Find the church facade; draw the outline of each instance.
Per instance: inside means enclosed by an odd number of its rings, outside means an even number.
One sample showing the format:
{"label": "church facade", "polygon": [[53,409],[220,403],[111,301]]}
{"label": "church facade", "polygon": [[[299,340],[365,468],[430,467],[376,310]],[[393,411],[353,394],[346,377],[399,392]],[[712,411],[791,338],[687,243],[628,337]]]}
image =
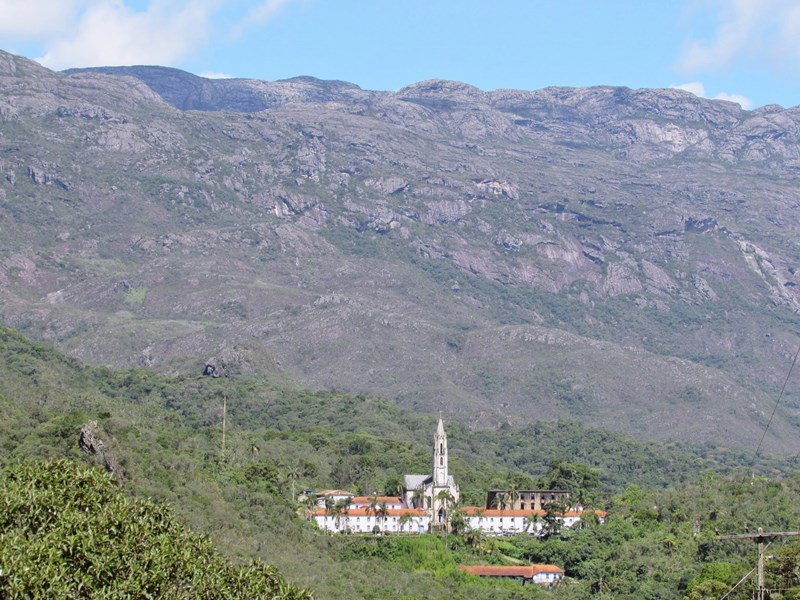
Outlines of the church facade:
{"label": "church facade", "polygon": [[446,512],[459,502],[459,490],[454,478],[449,474],[448,463],[448,450],[447,437],[442,421],[440,417],[433,441],[433,465],[432,474],[424,475],[408,474],[404,476],[403,485],[403,497],[405,505],[410,508],[423,509],[430,516],[432,526],[443,526],[446,521]]}

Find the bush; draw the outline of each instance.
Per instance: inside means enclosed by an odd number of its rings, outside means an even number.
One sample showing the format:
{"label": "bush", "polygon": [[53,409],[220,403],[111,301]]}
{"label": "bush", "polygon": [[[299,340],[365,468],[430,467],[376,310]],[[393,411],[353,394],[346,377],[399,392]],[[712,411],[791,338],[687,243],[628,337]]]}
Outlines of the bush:
{"label": "bush", "polygon": [[177,522],[168,508],[145,500],[129,500],[119,491],[107,473],[65,460],[20,464],[10,468],[0,486],[0,595],[4,598],[58,597],[63,598],[260,598],[311,599],[311,593],[288,584],[274,568],[257,562],[245,567],[236,567],[219,555],[207,538],[190,532]]}

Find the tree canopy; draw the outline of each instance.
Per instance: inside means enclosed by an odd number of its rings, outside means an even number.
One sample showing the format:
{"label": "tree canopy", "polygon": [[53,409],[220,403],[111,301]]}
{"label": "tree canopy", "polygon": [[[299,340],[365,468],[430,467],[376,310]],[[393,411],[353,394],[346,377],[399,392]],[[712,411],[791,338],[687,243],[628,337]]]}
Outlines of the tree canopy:
{"label": "tree canopy", "polygon": [[51,597],[56,598],[260,598],[296,600],[312,599],[311,593],[287,583],[273,567],[257,562],[245,567],[235,566],[217,552],[207,537],[193,533],[177,522],[169,508],[146,500],[125,498],[107,473],[66,460],[18,464],[7,471],[0,488],[0,596],[7,598]]}

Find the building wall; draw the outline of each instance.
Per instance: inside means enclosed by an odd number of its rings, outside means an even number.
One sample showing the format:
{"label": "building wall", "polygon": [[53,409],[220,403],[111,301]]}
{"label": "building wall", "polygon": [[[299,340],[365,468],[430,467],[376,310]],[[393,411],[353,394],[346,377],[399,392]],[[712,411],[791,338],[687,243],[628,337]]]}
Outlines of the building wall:
{"label": "building wall", "polygon": [[493,508],[497,508],[496,499],[501,493],[505,495],[507,504],[504,508],[515,510],[545,510],[548,503],[555,502],[561,502],[569,504],[570,492],[563,490],[519,490],[514,492],[513,503],[510,491],[506,490],[490,490],[487,494],[486,504],[485,508],[489,509]]}

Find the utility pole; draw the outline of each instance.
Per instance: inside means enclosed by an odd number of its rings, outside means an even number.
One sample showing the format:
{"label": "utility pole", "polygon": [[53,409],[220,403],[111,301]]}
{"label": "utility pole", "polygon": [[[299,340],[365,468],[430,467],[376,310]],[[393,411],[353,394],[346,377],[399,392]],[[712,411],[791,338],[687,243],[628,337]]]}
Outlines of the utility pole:
{"label": "utility pole", "polygon": [[765,600],[764,557],[765,542],[780,537],[795,537],[800,536],[800,532],[765,532],[759,527],[757,533],[752,533],[729,535],[719,536],[715,539],[722,540],[751,539],[757,542],[758,546],[757,587],[756,600]]}
{"label": "utility pole", "polygon": [[222,434],[221,453],[221,457],[224,462],[225,456],[225,446],[226,424],[226,409],[227,397],[223,395],[223,404],[222,427]]}

